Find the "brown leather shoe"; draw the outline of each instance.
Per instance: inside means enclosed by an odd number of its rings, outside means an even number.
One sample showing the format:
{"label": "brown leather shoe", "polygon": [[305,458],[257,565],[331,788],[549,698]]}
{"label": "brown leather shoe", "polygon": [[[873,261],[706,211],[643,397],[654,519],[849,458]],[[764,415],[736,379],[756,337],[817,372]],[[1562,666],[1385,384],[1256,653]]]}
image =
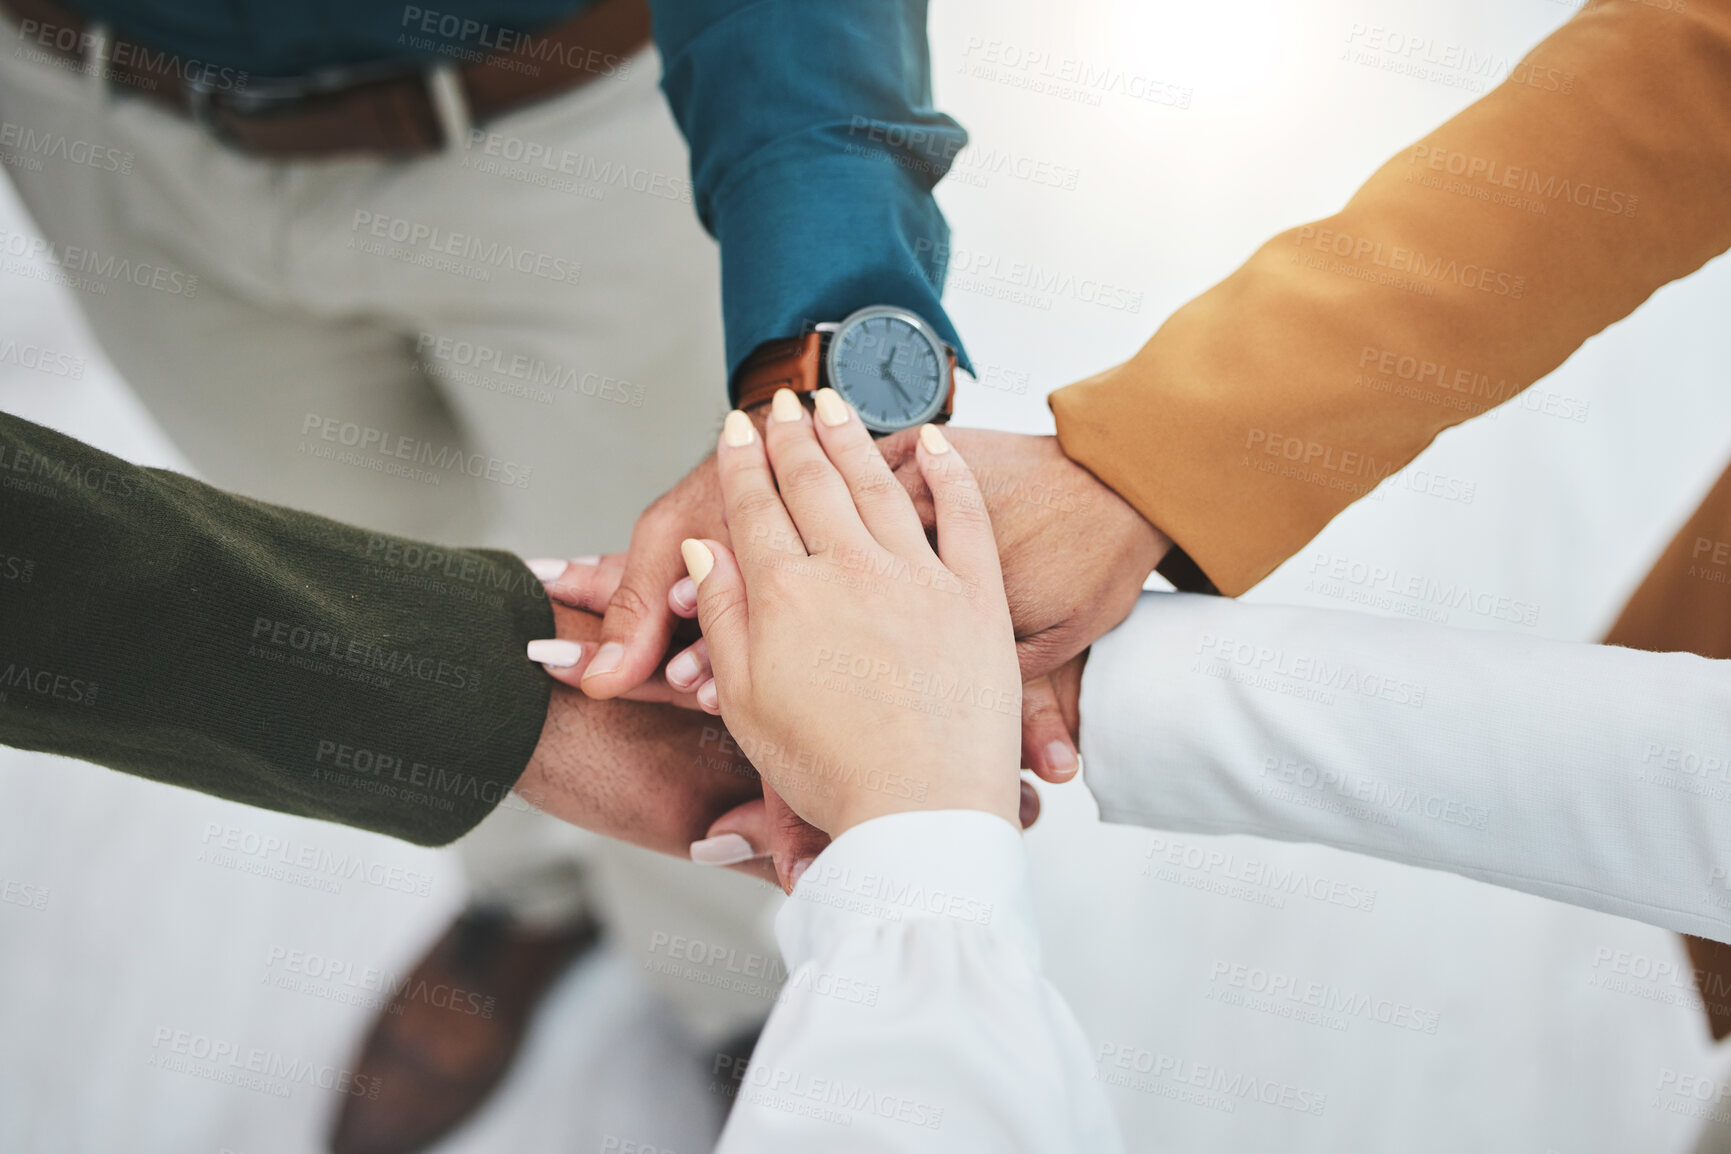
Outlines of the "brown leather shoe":
{"label": "brown leather shoe", "polygon": [[446,1135],[477,1109],[500,1083],[520,1045],[532,1013],[555,979],[599,938],[598,926],[586,919],[572,928],[553,931],[534,930],[493,909],[471,909],[460,916],[409,974],[373,1026],[356,1065],[356,1086],[368,1088],[345,1098],[330,1139],[331,1154],[416,1154]]}

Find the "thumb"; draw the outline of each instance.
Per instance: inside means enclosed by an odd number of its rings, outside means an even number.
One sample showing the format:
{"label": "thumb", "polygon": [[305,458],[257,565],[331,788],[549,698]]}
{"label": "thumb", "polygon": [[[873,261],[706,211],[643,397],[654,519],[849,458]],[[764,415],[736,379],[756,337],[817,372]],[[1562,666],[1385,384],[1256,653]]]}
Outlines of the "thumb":
{"label": "thumb", "polygon": [[711,666],[720,700],[725,702],[730,695],[743,693],[748,676],[748,613],[745,581],[736,560],[729,548],[714,540],[690,538],[682,542],[681,551],[690,576],[697,587],[698,617],[707,644]]}
{"label": "thumb", "polygon": [[767,781],[763,785],[763,799],[770,847],[776,873],[784,892],[791,894],[800,877],[815,858],[832,840],[826,833],[804,821],[770,786]]}

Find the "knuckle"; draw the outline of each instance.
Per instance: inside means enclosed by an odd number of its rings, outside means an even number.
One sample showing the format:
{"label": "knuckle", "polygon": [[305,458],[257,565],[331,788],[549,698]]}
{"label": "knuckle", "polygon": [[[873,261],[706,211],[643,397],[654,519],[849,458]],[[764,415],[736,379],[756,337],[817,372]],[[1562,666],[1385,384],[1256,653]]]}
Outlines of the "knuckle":
{"label": "knuckle", "polygon": [[747,517],[757,517],[783,508],[782,498],[771,488],[753,488],[740,494],[734,503],[737,512]]}
{"label": "knuckle", "polygon": [[988,511],[983,501],[979,500],[977,494],[961,493],[946,494],[945,511],[949,523],[968,528],[989,527],[990,519]]}
{"label": "knuckle", "polygon": [[833,471],[828,462],[812,459],[802,459],[777,472],[782,491],[798,493],[820,490],[832,483]]}
{"label": "knuckle", "polygon": [[852,487],[858,496],[871,500],[879,500],[894,496],[905,496],[905,491],[901,483],[889,469],[881,464],[863,469],[855,476]]}
{"label": "knuckle", "polygon": [[630,622],[644,621],[652,617],[651,604],[647,596],[634,585],[622,583],[613,593],[608,602],[606,617],[611,620],[621,619]]}

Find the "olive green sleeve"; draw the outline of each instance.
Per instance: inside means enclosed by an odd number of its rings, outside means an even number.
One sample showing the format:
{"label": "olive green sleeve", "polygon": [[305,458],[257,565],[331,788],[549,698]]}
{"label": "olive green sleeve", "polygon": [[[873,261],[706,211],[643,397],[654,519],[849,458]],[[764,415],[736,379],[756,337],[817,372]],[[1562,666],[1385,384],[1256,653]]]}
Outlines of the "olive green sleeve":
{"label": "olive green sleeve", "polygon": [[265,808],[349,824],[426,844],[446,843],[472,828],[500,802],[525,768],[542,730],[551,689],[542,670],[523,657],[526,640],[553,635],[552,614],[540,584],[518,559],[504,552],[445,548],[381,534],[228,494],[173,472],[141,468],[13,416],[0,414],[0,742],[60,754]]}

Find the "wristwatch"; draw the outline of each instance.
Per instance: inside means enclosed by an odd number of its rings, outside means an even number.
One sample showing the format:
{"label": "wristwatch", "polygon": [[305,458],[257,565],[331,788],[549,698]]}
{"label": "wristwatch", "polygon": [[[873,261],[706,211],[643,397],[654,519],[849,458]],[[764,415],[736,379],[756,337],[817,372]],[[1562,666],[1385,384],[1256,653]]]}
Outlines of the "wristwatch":
{"label": "wristwatch", "polygon": [[737,406],[745,410],[770,400],[777,390],[784,387],[805,395],[830,386],[853,405],[867,428],[883,434],[925,423],[948,421],[953,407],[956,353],[925,320],[906,309],[882,305],[862,308],[838,323],[819,324],[802,336],[764,342],[744,360],[736,373]]}

